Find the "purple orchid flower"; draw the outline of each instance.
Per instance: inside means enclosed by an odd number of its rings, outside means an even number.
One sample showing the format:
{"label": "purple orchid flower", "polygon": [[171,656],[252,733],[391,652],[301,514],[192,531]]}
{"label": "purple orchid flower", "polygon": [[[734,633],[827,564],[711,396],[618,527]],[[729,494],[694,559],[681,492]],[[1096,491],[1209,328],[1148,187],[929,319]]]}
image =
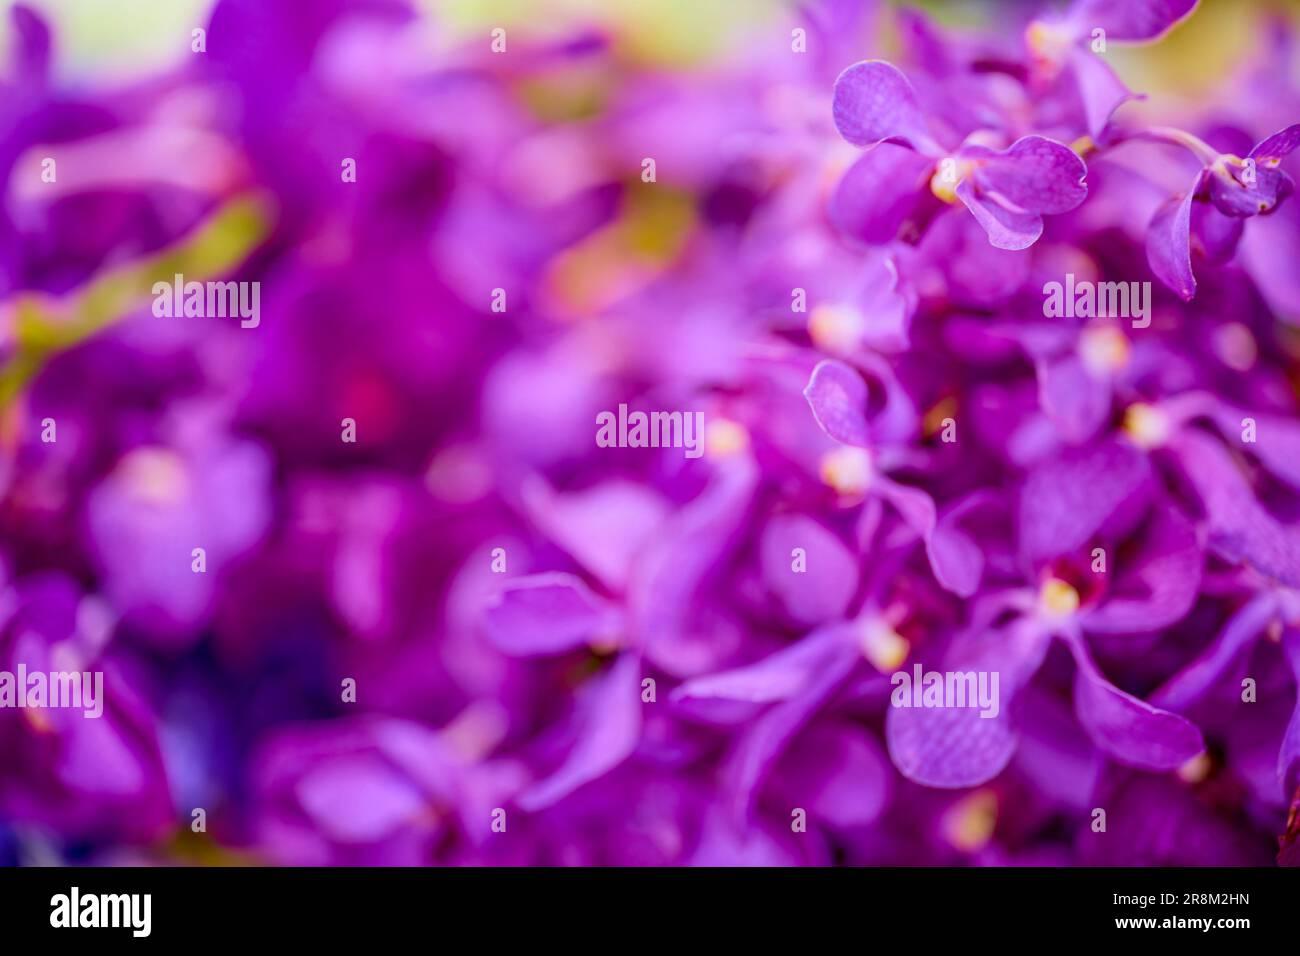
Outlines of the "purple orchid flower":
{"label": "purple orchid flower", "polygon": [[[818,425],[830,437],[843,444],[841,452],[826,461],[831,479],[841,490],[889,503],[922,538],[937,581],[962,597],[975,593],[970,573],[970,541],[955,526],[960,513],[951,512],[941,515],[932,498],[923,490],[898,483],[887,476],[885,470],[906,463],[906,456],[900,457],[898,445],[916,424],[911,404],[892,376],[887,373],[877,380],[885,384],[886,402],[876,415],[868,418],[869,387],[862,375],[848,365],[835,360],[824,360],[815,367],[804,394]],[[879,374],[880,367],[869,369]]]}
{"label": "purple orchid flower", "polygon": [[[993,778],[1007,765],[1016,750],[1015,701],[1046,659],[1053,637],[1062,641],[1075,662],[1074,701],[1077,717],[1096,746],[1113,760],[1148,769],[1174,770],[1202,751],[1201,735],[1192,723],[1115,687],[1098,666],[1084,635],[1154,631],[1180,620],[1194,601],[1203,557],[1191,524],[1173,508],[1151,500],[1149,467],[1138,450],[1113,442],[1103,442],[1040,465],[1026,478],[1019,505],[1020,561],[1031,568],[1030,587],[993,591],[980,602],[969,628],[954,636],[941,662],[945,670],[999,672],[1003,706],[991,720],[965,708],[891,710],[887,730],[892,758],[906,776],[931,786],[972,786]],[[1117,540],[1141,528],[1142,550],[1110,587],[1078,556],[1114,552]],[[1007,624],[992,625],[1009,612],[1019,612]]]}
{"label": "purple orchid flower", "polygon": [[29,577],[7,593],[7,616],[0,624],[0,669],[14,675],[21,665],[29,676],[34,672],[100,675],[95,717],[85,697],[82,709],[47,706],[0,710],[0,750],[5,768],[22,768],[21,773],[7,773],[0,781],[0,813],[9,819],[50,827],[70,838],[148,842],[164,836],[177,822],[159,742],[159,722],[139,683],[137,665],[105,647],[112,625],[102,606],[95,608],[67,577],[55,574]]}
{"label": "purple orchid flower", "polygon": [[1100,138],[1115,110],[1126,101],[1135,98],[1100,55],[1109,42],[1143,43],[1156,41],[1192,13],[1198,0],[1077,0],[1059,17],[1046,17],[1033,20],[1025,31],[1025,41],[1032,58],[1032,75],[1041,84],[1067,75],[1081,104],[1088,134],[1095,140]]}
{"label": "purple orchid flower", "polygon": [[[870,165],[861,165],[849,174],[860,189],[873,188],[882,197],[872,201],[870,218],[860,212],[856,218],[866,223],[865,237],[891,238],[920,201],[920,189],[928,182],[930,193],[948,204],[960,202],[970,211],[995,247],[1011,250],[1028,249],[1043,232],[1043,216],[1067,212],[1078,206],[1086,196],[1086,167],[1078,155],[1064,145],[1038,135],[1023,136],[1002,150],[988,144],[997,138],[972,135],[954,149],[945,149],[931,132],[911,84],[898,69],[885,61],[863,61],[847,68],[836,81],[833,107],[835,126],[846,141],[869,150]],[[914,154],[914,158],[898,154],[899,148]]]}
{"label": "purple orchid flower", "polygon": [[1184,145],[1202,164],[1188,191],[1165,202],[1151,222],[1147,239],[1147,258],[1155,275],[1186,302],[1196,294],[1196,280],[1192,266],[1192,249],[1200,249],[1210,261],[1220,262],[1231,256],[1241,238],[1245,219],[1272,214],[1294,190],[1294,181],[1280,166],[1282,160],[1300,145],[1300,123],[1276,132],[1255,145],[1244,158],[1218,152],[1199,139],[1180,130],[1152,130],[1143,135]]}

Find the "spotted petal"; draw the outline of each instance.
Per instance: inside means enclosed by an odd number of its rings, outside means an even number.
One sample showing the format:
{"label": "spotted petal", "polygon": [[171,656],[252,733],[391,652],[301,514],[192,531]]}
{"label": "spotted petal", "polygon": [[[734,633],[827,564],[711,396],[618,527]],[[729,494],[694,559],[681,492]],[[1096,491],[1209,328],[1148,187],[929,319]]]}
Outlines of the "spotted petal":
{"label": "spotted petal", "polygon": [[1075,209],[1086,198],[1087,190],[1084,180],[1087,171],[1084,163],[1074,151],[1059,142],[1037,135],[1021,137],[1007,149],[1001,152],[971,147],[962,150],[960,154],[978,157],[979,164],[974,174],[981,191],[994,191],[1028,213],[1059,214]]}
{"label": "spotted petal", "polygon": [[873,60],[859,62],[845,69],[836,80],[833,95],[833,115],[836,128],[847,141],[857,146],[871,146],[884,141],[896,142],[929,154],[933,147],[916,94],[907,78],[893,65],[883,61]]}
{"label": "spotted petal", "polygon": [[1087,449],[1072,450],[1035,468],[1027,477],[1020,497],[1019,526],[1021,549],[1027,559],[1034,563],[1080,549],[1088,540],[1121,517],[1137,513],[1149,499],[1151,488],[1151,469],[1145,455],[1129,445],[1107,440]]}
{"label": "spotted petal", "polygon": [[1017,208],[991,194],[981,195],[967,178],[957,185],[956,194],[986,233],[990,244],[997,248],[1014,251],[1026,249],[1037,241],[1043,230],[1043,221],[1039,215]]}
{"label": "spotted petal", "polygon": [[844,363],[833,360],[822,360],[814,369],[804,393],[818,425],[832,438],[842,443],[859,447],[867,447],[871,444],[867,412],[869,394],[867,386],[861,375]]}
{"label": "spotted petal", "polygon": [[1269,166],[1274,165],[1300,146],[1300,124],[1293,124],[1267,137],[1251,150],[1249,157],[1255,159],[1258,165]]}

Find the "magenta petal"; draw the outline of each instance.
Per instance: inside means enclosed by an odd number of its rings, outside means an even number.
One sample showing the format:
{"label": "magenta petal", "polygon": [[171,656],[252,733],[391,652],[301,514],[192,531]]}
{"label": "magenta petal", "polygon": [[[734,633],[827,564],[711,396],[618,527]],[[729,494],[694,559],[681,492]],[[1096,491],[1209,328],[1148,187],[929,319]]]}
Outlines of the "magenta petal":
{"label": "magenta petal", "polygon": [[711,668],[725,649],[695,611],[696,597],[716,567],[731,552],[744,528],[758,476],[752,460],[745,455],[723,459],[706,490],[672,515],[639,560],[627,595],[635,639],[655,665],[675,675],[694,674]]}
{"label": "magenta petal", "polygon": [[1272,165],[1288,155],[1300,146],[1300,124],[1293,124],[1267,137],[1251,150],[1249,157],[1255,159],[1259,165]]}
{"label": "magenta petal", "polygon": [[794,737],[829,699],[860,659],[852,645],[839,645],[835,653],[827,657],[797,694],[769,708],[744,731],[730,757],[724,773],[736,816],[741,820],[747,819],[754,797],[773,765]]}
{"label": "magenta petal", "polygon": [[1075,48],[1070,52],[1070,62],[1072,73],[1083,107],[1089,134],[1095,139],[1101,135],[1116,109],[1127,101],[1139,98],[1129,90],[1105,61],[1087,49]]}
{"label": "magenta petal", "polygon": [[1260,415],[1216,401],[1211,413],[1215,423],[1226,439],[1231,440],[1240,434],[1242,420],[1248,416],[1253,417],[1257,425],[1257,440],[1247,448],[1270,474],[1295,490],[1300,491],[1300,424],[1293,419],[1274,415]]}
{"label": "magenta petal", "polygon": [[924,152],[929,152],[930,140],[915,92],[906,77],[894,65],[878,60],[858,62],[844,70],[835,82],[833,97],[833,115],[836,128],[847,141],[857,146],[869,146],[888,140],[901,143]]}
{"label": "magenta petal", "polygon": [[[867,320],[860,340],[869,347],[885,352],[901,351],[908,348],[911,317],[915,307],[915,296],[910,289],[900,286],[897,264],[892,257],[870,257],[864,263],[862,283],[853,295],[853,302]],[[888,398],[892,400],[898,390],[892,389]]]}
{"label": "magenta petal", "polygon": [[1195,248],[1200,251],[1211,264],[1220,265],[1231,259],[1244,232],[1244,220],[1239,217],[1225,215],[1212,203],[1193,203],[1191,218],[1191,240]]}
{"label": "magenta petal", "polygon": [[1085,36],[1096,27],[1104,29],[1109,40],[1130,41],[1147,41],[1157,39],[1190,14],[1197,4],[1197,0],[1081,0],[1070,9],[1069,20]]}
{"label": "magenta petal", "polygon": [[987,232],[962,208],[950,207],[933,220],[917,248],[920,261],[931,274],[942,278],[943,291],[952,301],[981,308],[998,308],[1029,276],[1030,258],[989,244]]}
{"label": "magenta petal", "polygon": [[1083,726],[1099,749],[1119,763],[1151,770],[1174,770],[1203,751],[1204,743],[1200,731],[1190,722],[1174,713],[1162,710],[1115,687],[1099,671],[1080,639],[1069,642],[1077,664],[1075,683],[1075,709]]}
{"label": "magenta petal", "polygon": [[613,591],[626,589],[637,556],[643,552],[651,535],[661,527],[667,510],[662,500],[645,486],[624,481],[611,481],[578,492],[558,493],[540,479],[525,481],[522,488],[523,502],[534,525]]}
{"label": "magenta petal", "polygon": [[957,185],[956,194],[986,233],[990,244],[996,248],[1014,251],[1022,250],[1032,245],[1042,233],[1043,225],[1042,219],[1037,214],[1011,207],[991,195],[979,196],[969,180],[963,180]]}
{"label": "magenta petal", "polygon": [[1241,654],[1263,631],[1278,612],[1277,601],[1267,594],[1255,598],[1234,613],[1220,633],[1198,657],[1175,674],[1152,695],[1151,702],[1163,708],[1182,712],[1194,705],[1221,680]]}
{"label": "magenta petal", "polygon": [[519,805],[530,812],[542,809],[556,802],[576,789],[613,769],[635,750],[640,736],[643,706],[640,689],[641,667],[638,654],[622,654],[608,671],[593,680],[577,703],[574,723],[577,736],[562,765],[547,777],[520,795]]}
{"label": "magenta petal", "polygon": [[[840,540],[820,523],[803,514],[778,514],[769,521],[763,533],[760,550],[763,578],[770,591],[778,596],[790,616],[802,624],[813,624],[826,620],[843,617],[857,587],[858,569],[856,560]],[[803,550],[804,570],[794,570],[794,549]]]}
{"label": "magenta petal", "polygon": [[886,739],[891,759],[905,777],[922,785],[947,788],[977,786],[1000,774],[1017,749],[1018,737],[1012,721],[1014,699],[1041,664],[1051,641],[1024,619],[1018,619],[1005,628],[976,627],[955,637],[943,659],[942,671],[986,673],[998,675],[996,694],[997,714],[985,717],[980,707],[916,707],[900,706],[908,688],[895,684],[886,718]]}
{"label": "magenta petal", "polygon": [[1260,505],[1237,465],[1217,439],[1185,429],[1171,446],[1202,502],[1210,530],[1209,544],[1225,558],[1236,561],[1245,560],[1258,570],[1292,587],[1300,586],[1300,533],[1292,526],[1283,526]]}
{"label": "magenta petal", "polygon": [[1254,218],[1249,229],[1243,231],[1240,245],[1241,261],[1270,307],[1284,319],[1294,325],[1300,323],[1300,271],[1293,267],[1300,259],[1300,203],[1287,203],[1268,215]]}
{"label": "magenta petal", "polygon": [[949,514],[941,517],[935,526],[934,532],[927,542],[927,555],[936,578],[943,587],[961,597],[970,597],[977,591],[983,571],[984,555],[974,540],[958,528],[954,517]]}
{"label": "magenta petal", "polygon": [[484,620],[486,634],[493,645],[510,655],[531,656],[561,653],[585,646],[593,639],[604,640],[621,635],[620,618],[616,609],[592,593],[580,579],[568,573],[547,573],[519,579],[507,583],[485,611]]}
{"label": "magenta petal", "polygon": [[673,700],[700,699],[716,699],[757,703],[768,703],[793,697],[810,685],[816,675],[844,656],[856,654],[853,628],[844,622],[816,630],[797,642],[751,665],[686,681],[673,692]]}
{"label": "magenta petal", "polygon": [[1190,238],[1191,206],[1202,178],[1198,177],[1197,184],[1183,196],[1171,198],[1158,209],[1148,229],[1146,240],[1147,262],[1160,281],[1186,301],[1191,301],[1196,291],[1196,281],[1192,270]]}
{"label": "magenta petal", "polygon": [[1139,551],[1111,571],[1115,576],[1115,582],[1102,604],[1086,614],[1083,621],[1084,630],[1111,633],[1132,633],[1156,631],[1182,619],[1194,604],[1200,586],[1203,558],[1194,526],[1174,508],[1166,506],[1155,509],[1153,516],[1141,533]]}
{"label": "magenta petal", "polygon": [[916,532],[917,536],[928,540],[937,524],[937,509],[931,496],[921,489],[898,483],[884,476],[876,476],[876,486],[881,498],[888,502],[905,522]]}
{"label": "magenta petal", "polygon": [[1080,549],[1118,513],[1140,507],[1150,494],[1151,468],[1146,456],[1131,445],[1109,440],[1087,448],[1071,450],[1036,467],[1027,477],[1020,496],[1019,527],[1021,551],[1032,564]]}
{"label": "magenta petal", "polygon": [[340,757],[308,770],[299,780],[295,788],[295,794],[304,811],[319,828],[331,838],[340,842],[360,844],[377,841],[391,835],[418,818],[427,809],[428,799],[404,774],[373,752]]}
{"label": "magenta petal", "polygon": [[974,175],[982,191],[996,192],[1027,213],[1060,214],[1076,208],[1086,197],[1087,189],[1084,180],[1087,171],[1084,163],[1074,151],[1059,142],[1037,135],[1030,135],[1017,140],[1005,151],[998,153],[988,150],[970,150],[970,154],[983,158]]}
{"label": "magenta petal", "polygon": [[863,447],[870,446],[870,433],[866,415],[869,396],[867,385],[860,374],[846,364],[833,360],[823,360],[814,368],[804,394],[819,426],[832,438],[845,444]]}
{"label": "magenta petal", "polygon": [[881,143],[863,154],[841,178],[829,202],[829,215],[836,227],[849,235],[871,244],[886,243],[893,239],[916,208],[927,185],[934,162],[907,148],[889,143]]}
{"label": "magenta petal", "polygon": [[842,830],[871,824],[877,819],[888,801],[892,774],[887,757],[871,735],[861,727],[848,722],[819,720],[802,732],[780,758],[767,788],[779,792],[784,805],[806,808],[811,820]]}
{"label": "magenta petal", "polygon": [[711,810],[702,823],[696,848],[690,859],[691,866],[710,867],[767,867],[807,865],[808,842],[802,840],[787,827],[766,823],[761,817],[742,825],[738,824],[733,816],[719,807]]}
{"label": "magenta petal", "polygon": [[1043,411],[1060,430],[1061,437],[1072,443],[1080,443],[1095,436],[1109,415],[1111,404],[1111,382],[1097,378],[1084,364],[1077,353],[1071,352],[1062,356],[1041,360],[1036,364],[1040,399]]}
{"label": "magenta petal", "polygon": [[978,708],[939,707],[929,708],[891,706],[886,716],[886,738],[890,757],[897,768],[908,779],[925,786],[944,788],[956,788],[977,786],[997,776],[1009,762],[1016,749],[1017,737],[1011,726],[1009,713],[1005,701],[997,717],[981,717]]}
{"label": "magenta petal", "polygon": [[25,4],[11,5],[8,13],[14,38],[10,55],[13,64],[11,71],[13,79],[26,88],[37,89],[43,85],[49,68],[51,55],[51,39],[50,30],[44,19]]}
{"label": "magenta petal", "polygon": [[937,581],[946,589],[963,597],[969,597],[977,589],[983,568],[983,554],[973,540],[956,525],[961,513],[954,508],[940,520],[932,497],[922,490],[897,483],[883,476],[876,476],[876,486],[881,496],[891,504],[903,519],[925,542],[928,559]]}

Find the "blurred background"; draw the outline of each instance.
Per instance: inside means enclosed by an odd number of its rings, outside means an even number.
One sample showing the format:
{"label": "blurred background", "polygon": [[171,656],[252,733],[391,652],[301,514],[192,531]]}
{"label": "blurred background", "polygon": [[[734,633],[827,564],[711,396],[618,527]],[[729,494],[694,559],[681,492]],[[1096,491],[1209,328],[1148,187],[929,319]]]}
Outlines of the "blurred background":
{"label": "blurred background", "polygon": [[[1212,796],[1189,804],[1167,776],[1126,782],[1125,794],[1173,827],[1118,860],[1080,850],[1075,803],[1027,773],[967,791],[941,791],[904,782],[885,755],[874,689],[839,714],[853,736],[816,728],[754,800],[775,809],[746,836],[714,822],[729,791],[741,723],[658,711],[627,729],[617,693],[654,673],[665,701],[674,682],[762,657],[806,628],[764,619],[750,544],[698,602],[671,586],[642,595],[632,568],[664,528],[680,546],[655,558],[669,568],[709,563],[709,540],[750,540],[737,488],[777,513],[826,476],[787,465],[812,427],[795,384],[749,371],[773,337],[788,335],[788,267],[846,256],[822,209],[855,155],[829,123],[833,79],[856,59],[917,56],[911,15],[1015,47],[1039,3],[792,3],[784,0],[36,0],[3,4],[0,150],[6,185],[0,240],[0,658],[105,671],[107,711],[99,722],[59,713],[0,712],[0,864],[483,864],[1272,862],[1287,806],[1227,773],[1211,780]],[[1124,107],[1126,120],[1172,122],[1238,121],[1258,137],[1300,118],[1300,57],[1290,54],[1300,4],[1211,0],[1155,46],[1117,48],[1107,61],[1148,100]],[[504,650],[483,625],[498,575],[579,574],[601,610],[541,607],[537,619],[590,627],[559,652]],[[691,471],[677,456],[594,458],[592,413],[633,397],[663,408],[709,407],[710,471]],[[175,276],[260,283],[260,323],[154,315],[152,286]],[[818,780],[832,825],[812,847],[789,845],[787,782]],[[650,661],[605,615],[610,605],[648,614],[682,640]],[[961,614],[917,588],[918,619]],[[1243,99],[1241,76],[1264,63],[1273,84]],[[753,449],[763,480],[724,463]],[[1095,753],[1070,758],[1082,778],[1103,772]],[[809,29],[807,57],[790,57],[794,28]],[[510,840],[493,840],[496,810],[508,813]],[[646,157],[656,159],[655,193],[643,191]],[[1280,703],[1267,733],[1278,738],[1289,707]]]}

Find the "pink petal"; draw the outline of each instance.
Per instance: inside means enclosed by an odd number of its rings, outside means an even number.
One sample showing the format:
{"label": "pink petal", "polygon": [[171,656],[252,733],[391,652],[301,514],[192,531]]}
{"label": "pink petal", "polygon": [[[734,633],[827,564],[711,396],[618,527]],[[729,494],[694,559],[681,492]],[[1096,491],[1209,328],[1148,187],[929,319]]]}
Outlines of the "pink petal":
{"label": "pink petal", "polygon": [[884,141],[898,142],[923,152],[931,152],[931,141],[915,92],[906,77],[894,65],[878,60],[859,62],[845,69],[835,81],[833,97],[833,115],[836,128],[847,141],[857,146],[871,146]]}
{"label": "pink petal", "polygon": [[1030,213],[1059,214],[1075,209],[1088,194],[1084,181],[1087,170],[1083,160],[1070,148],[1056,141],[1037,135],[1021,137],[1005,151],[999,152],[983,149],[962,151],[983,158],[974,175],[981,190],[996,192],[1020,209]]}
{"label": "pink petal", "polygon": [[1191,207],[1202,180],[1203,172],[1193,187],[1184,196],[1171,198],[1158,209],[1148,229],[1146,240],[1147,262],[1160,281],[1186,301],[1191,301],[1196,291],[1196,281],[1192,269],[1190,241]]}
{"label": "pink petal", "polygon": [[1115,576],[1115,583],[1103,603],[1084,617],[1083,626],[1088,631],[1110,633],[1132,633],[1157,631],[1182,619],[1195,603],[1201,580],[1203,557],[1194,527],[1180,512],[1168,505],[1156,509],[1148,524],[1140,533],[1140,550],[1111,571]]}
{"label": "pink petal", "polygon": [[870,244],[881,244],[893,240],[923,198],[933,166],[933,161],[907,148],[885,142],[869,150],[854,163],[839,181],[830,199],[828,211],[832,222],[845,233]]}
{"label": "pink petal", "polygon": [[933,708],[891,707],[886,716],[886,738],[890,757],[901,773],[914,782],[929,787],[954,788],[977,786],[995,778],[1006,766],[1017,748],[1017,737],[1011,726],[1009,711],[1004,705],[996,717],[981,717],[978,708],[939,707]]}
{"label": "pink petal", "polygon": [[1198,0],[1078,0],[1070,10],[1069,21],[1077,26],[1083,36],[1087,36],[1093,28],[1104,28],[1108,40],[1131,41],[1151,41],[1159,38],[1192,13]]}
{"label": "pink petal", "polygon": [[1117,516],[1140,509],[1148,499],[1151,491],[1151,467],[1145,455],[1129,444],[1108,440],[1092,447],[1067,451],[1035,468],[1028,474],[1020,496],[1019,525],[1021,551],[1033,563],[1079,550]]}
{"label": "pink petal", "polygon": [[1035,243],[1044,229],[1041,217],[1036,214],[1011,207],[991,196],[979,196],[969,180],[963,180],[957,185],[956,194],[984,230],[991,245],[997,248],[1013,251],[1024,250]]}
{"label": "pink petal", "polygon": [[592,593],[580,579],[568,573],[548,573],[518,579],[507,583],[485,611],[484,624],[488,639],[503,652],[514,655],[531,656],[561,653],[585,646],[593,639],[606,639],[621,636],[620,620],[616,609]]}
{"label": "pink petal", "polygon": [[1076,48],[1071,51],[1069,61],[1073,76],[1083,107],[1089,134],[1095,138],[1100,137],[1116,109],[1127,101],[1142,98],[1131,93],[1107,63],[1102,58],[1083,48]]}
{"label": "pink petal", "polygon": [[1081,443],[1095,436],[1108,417],[1111,406],[1111,383],[1094,375],[1084,364],[1077,353],[1072,352],[1058,357],[1040,360],[1036,365],[1040,399],[1043,411],[1059,429],[1062,438],[1069,443]]}
{"label": "pink petal", "polygon": [[638,654],[626,653],[621,655],[610,670],[597,678],[586,689],[578,703],[575,718],[576,740],[563,764],[546,778],[528,789],[519,798],[519,805],[530,812],[542,809],[556,802],[579,787],[605,774],[621,763],[635,750],[640,736],[643,704],[640,697],[641,665]]}
{"label": "pink petal", "polygon": [[844,363],[833,360],[822,360],[814,369],[804,393],[818,425],[832,438],[845,444],[863,447],[870,446],[870,433],[867,418],[869,395],[867,385],[859,373]]}
{"label": "pink petal", "polygon": [[1150,770],[1174,770],[1203,751],[1204,743],[1200,731],[1189,721],[1173,713],[1162,710],[1123,691],[1111,684],[1098,669],[1080,639],[1069,642],[1077,664],[1075,683],[1075,708],[1081,722],[1097,746],[1117,762]]}
{"label": "pink petal", "polygon": [[[817,521],[805,515],[788,513],[774,516],[764,529],[760,549],[763,578],[769,589],[778,596],[790,616],[802,624],[814,624],[825,620],[843,617],[857,588],[858,568],[855,558],[838,538]],[[803,571],[794,571],[792,553],[797,548],[803,549],[806,566]]]}
{"label": "pink petal", "polygon": [[1300,124],[1293,124],[1267,137],[1252,149],[1249,156],[1261,164],[1272,164],[1284,158],[1300,146]]}

